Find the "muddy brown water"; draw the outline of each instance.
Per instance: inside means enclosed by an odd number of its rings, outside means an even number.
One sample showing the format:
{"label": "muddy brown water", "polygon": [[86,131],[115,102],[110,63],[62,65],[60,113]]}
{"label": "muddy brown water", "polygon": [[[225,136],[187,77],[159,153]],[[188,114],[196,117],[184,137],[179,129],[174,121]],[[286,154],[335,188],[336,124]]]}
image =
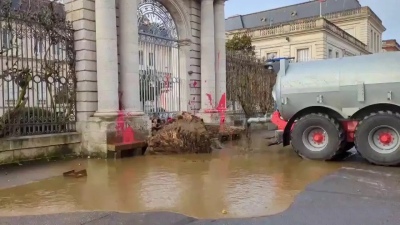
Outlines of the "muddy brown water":
{"label": "muddy brown water", "polygon": [[132,212],[155,211],[165,211],[176,212],[199,218],[248,217],[275,214],[283,211],[289,207],[298,193],[302,191],[309,184],[326,175],[335,171],[341,167],[343,163],[330,163],[302,160],[289,149],[271,148],[265,148],[264,139],[260,138],[252,143],[253,151],[244,153],[234,144],[210,155],[160,156],[147,156],[111,161],[95,159],[72,161],[64,170],[87,168],[88,176],[84,178],[66,178],[59,176],[15,187],[0,190],[0,216],[53,213],[91,210]]}

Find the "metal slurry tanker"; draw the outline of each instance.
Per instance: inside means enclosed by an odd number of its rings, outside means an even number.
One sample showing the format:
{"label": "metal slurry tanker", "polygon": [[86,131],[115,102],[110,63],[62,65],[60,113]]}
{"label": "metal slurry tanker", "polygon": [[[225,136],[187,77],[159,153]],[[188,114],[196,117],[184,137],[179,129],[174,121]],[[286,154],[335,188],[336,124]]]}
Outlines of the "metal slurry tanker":
{"label": "metal slurry tanker", "polygon": [[371,163],[378,165],[389,166],[400,165],[400,52],[387,52],[383,53],[307,62],[297,63],[289,63],[288,59],[283,59],[278,62],[270,62],[266,64],[266,68],[278,71],[276,83],[272,94],[276,104],[276,110],[268,120],[277,125],[278,129],[275,134],[278,144],[282,143],[284,147],[291,143],[297,154],[304,158],[318,160],[329,160],[338,159],[355,146],[360,155]]}

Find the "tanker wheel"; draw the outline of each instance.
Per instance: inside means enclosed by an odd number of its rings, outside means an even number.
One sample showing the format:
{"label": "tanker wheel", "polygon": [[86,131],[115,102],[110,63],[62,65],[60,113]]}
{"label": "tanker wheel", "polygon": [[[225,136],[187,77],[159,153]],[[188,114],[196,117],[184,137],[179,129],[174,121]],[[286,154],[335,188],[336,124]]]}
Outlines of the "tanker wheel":
{"label": "tanker wheel", "polygon": [[385,112],[381,111],[381,112],[371,114],[361,121],[356,128],[355,137],[355,141],[356,149],[363,158],[373,164],[384,166],[395,166],[400,165],[400,114],[389,111]]}
{"label": "tanker wheel", "polygon": [[339,122],[325,114],[309,114],[299,119],[296,123],[291,133],[291,140],[293,148],[298,155],[303,158],[317,160],[335,160],[335,156],[341,153],[340,150],[345,143],[345,134]]}

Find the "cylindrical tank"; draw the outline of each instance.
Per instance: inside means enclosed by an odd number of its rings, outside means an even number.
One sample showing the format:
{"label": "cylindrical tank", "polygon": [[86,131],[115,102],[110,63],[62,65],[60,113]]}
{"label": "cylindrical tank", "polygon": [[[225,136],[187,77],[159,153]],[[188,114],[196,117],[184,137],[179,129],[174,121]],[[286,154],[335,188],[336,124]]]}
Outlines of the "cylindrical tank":
{"label": "cylindrical tank", "polygon": [[375,54],[331,59],[297,63],[288,63],[282,60],[280,66],[280,70],[277,77],[277,82],[273,90],[273,95],[277,102],[277,107],[281,114],[284,120],[288,120],[297,112],[307,107],[321,105],[332,108],[344,114],[349,113],[349,109],[353,109],[353,111],[371,104],[389,101],[387,92],[391,91],[392,96],[399,96],[399,97],[390,99],[391,102],[400,103],[400,52],[387,52]]}

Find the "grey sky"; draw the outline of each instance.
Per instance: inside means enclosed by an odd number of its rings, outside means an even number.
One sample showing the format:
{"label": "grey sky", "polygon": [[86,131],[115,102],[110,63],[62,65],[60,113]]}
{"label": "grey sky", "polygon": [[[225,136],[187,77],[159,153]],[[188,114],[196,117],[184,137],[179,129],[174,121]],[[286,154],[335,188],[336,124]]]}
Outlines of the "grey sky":
{"label": "grey sky", "polygon": [[[363,6],[369,6],[381,19],[383,23],[387,30],[384,32],[383,39],[397,39],[400,43],[400,0],[359,0]],[[226,17],[228,17],[237,14],[246,14],[265,10],[284,6],[288,5],[295,4],[307,1],[308,0],[228,0],[226,3]]]}

